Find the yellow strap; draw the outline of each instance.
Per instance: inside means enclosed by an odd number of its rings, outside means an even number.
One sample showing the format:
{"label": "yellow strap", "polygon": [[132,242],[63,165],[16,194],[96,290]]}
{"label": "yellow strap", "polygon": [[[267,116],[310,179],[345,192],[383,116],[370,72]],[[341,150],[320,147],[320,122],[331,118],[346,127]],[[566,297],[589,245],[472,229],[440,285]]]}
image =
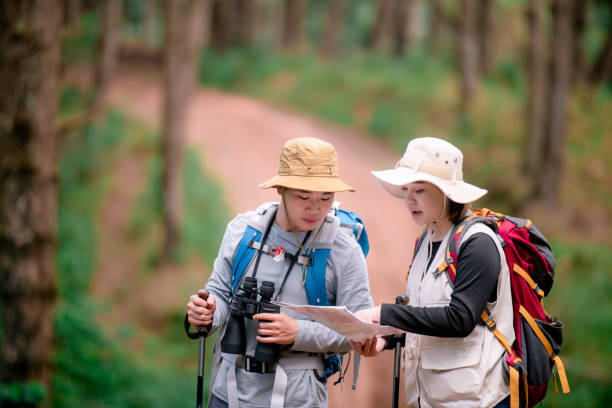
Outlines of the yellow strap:
{"label": "yellow strap", "polygon": [[[461,233],[465,227],[465,224],[461,224],[459,228],[457,228],[455,235],[456,237],[456,235]],[[474,217],[469,217],[465,220],[468,220]],[[450,237],[449,239],[454,239],[454,237]]]}
{"label": "yellow strap", "polygon": [[448,266],[448,265],[445,260],[443,263],[438,266],[438,271],[440,272],[444,272]]}
{"label": "yellow strap", "polygon": [[[500,331],[496,328],[491,331],[497,339],[499,341],[509,354],[516,358],[516,356],[509,343]],[[486,325],[490,328],[494,328],[496,324],[485,309],[481,314],[481,318]]]}
{"label": "yellow strap", "polygon": [[510,397],[511,401],[510,408],[519,408],[519,394],[520,396],[519,387],[519,375],[518,370],[512,367],[509,367],[510,375]]}
{"label": "yellow strap", "polygon": [[503,214],[498,212],[496,212],[486,208],[481,208],[483,209],[474,209],[473,211],[476,215],[480,215],[482,217],[486,217],[490,214],[491,214],[499,218],[503,216]]}
{"label": "yellow strap", "polygon": [[526,224],[525,228],[528,229],[532,226],[532,221],[528,219],[526,220]]}
{"label": "yellow strap", "polygon": [[564,394],[570,393],[570,389],[563,364],[559,356],[554,356],[553,359],[557,367],[557,370],[559,375],[559,379],[561,384],[562,390]]}
{"label": "yellow strap", "polygon": [[554,370],[554,367],[552,370],[553,381],[555,394],[558,394],[558,389],[556,377]]}
{"label": "yellow strap", "polygon": [[544,292],[540,289],[539,289],[537,284],[535,282],[524,269],[522,269],[519,265],[515,263],[513,266],[513,271],[519,274],[540,297],[540,298],[544,297]]}
{"label": "yellow strap", "polygon": [[548,340],[538,326],[535,321],[523,306],[521,305],[519,309],[520,314],[524,317],[547,351],[547,352],[552,359],[553,356],[553,350]]}
{"label": "yellow strap", "polygon": [[527,407],[528,405],[528,385],[526,372],[523,376],[523,380],[524,396],[524,406]]}
{"label": "yellow strap", "polygon": [[489,214],[490,210],[486,208],[483,208],[479,210],[477,209],[474,210],[474,213],[478,214],[482,217],[486,217]]}

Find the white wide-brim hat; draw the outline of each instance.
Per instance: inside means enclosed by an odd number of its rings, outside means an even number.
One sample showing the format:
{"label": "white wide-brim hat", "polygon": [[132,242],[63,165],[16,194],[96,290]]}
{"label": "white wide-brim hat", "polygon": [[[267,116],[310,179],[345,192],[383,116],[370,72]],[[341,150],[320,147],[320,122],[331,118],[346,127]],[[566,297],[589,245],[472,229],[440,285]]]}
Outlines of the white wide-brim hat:
{"label": "white wide-brim hat", "polygon": [[462,164],[463,156],[460,150],[449,142],[436,138],[427,137],[423,138],[416,138],[409,142],[404,154],[394,169],[378,171],[372,171],[373,176],[377,177],[386,190],[395,197],[403,198],[402,186],[419,181],[429,182],[435,185],[452,201],[463,204],[472,202],[487,194],[486,190],[470,184],[463,181]]}

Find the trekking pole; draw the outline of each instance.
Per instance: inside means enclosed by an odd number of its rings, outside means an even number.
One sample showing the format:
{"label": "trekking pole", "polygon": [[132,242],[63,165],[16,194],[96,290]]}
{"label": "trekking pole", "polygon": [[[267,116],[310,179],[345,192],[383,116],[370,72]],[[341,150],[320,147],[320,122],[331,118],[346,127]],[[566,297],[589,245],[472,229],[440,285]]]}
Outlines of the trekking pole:
{"label": "trekking pole", "polygon": [[[399,392],[400,377],[401,357],[401,352],[405,342],[405,334],[404,334],[395,338],[394,357],[393,385],[393,397],[392,408],[398,408]],[[396,304],[406,304],[408,300],[404,294],[400,296],[396,297]]]}
{"label": "trekking pole", "polygon": [[[189,328],[190,324],[186,315],[185,320],[185,329],[188,337],[192,339],[199,339],[198,364],[198,370],[196,402],[196,408],[202,408],[205,361],[205,341],[208,331],[204,328],[198,328],[196,333],[190,333]],[[201,289],[198,291],[198,295],[202,300],[207,300],[209,294],[206,289]]]}

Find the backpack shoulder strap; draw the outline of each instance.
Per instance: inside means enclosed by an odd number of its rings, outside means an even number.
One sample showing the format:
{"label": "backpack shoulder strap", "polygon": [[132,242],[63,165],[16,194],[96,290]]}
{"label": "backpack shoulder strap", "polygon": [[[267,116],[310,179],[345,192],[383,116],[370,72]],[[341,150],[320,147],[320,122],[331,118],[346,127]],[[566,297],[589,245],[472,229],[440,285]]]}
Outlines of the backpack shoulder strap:
{"label": "backpack shoulder strap", "polygon": [[256,249],[252,244],[261,241],[263,232],[268,224],[272,221],[278,207],[278,203],[264,203],[258,207],[255,211],[244,214],[247,219],[247,226],[239,243],[236,250],[232,267],[232,288],[234,294],[245,271],[255,255]]}
{"label": "backpack shoulder strap", "polygon": [[340,222],[339,218],[333,215],[328,215],[324,221],[322,229],[310,255],[313,261],[312,266],[302,265],[303,271],[303,280],[309,304],[317,306],[329,306],[327,295],[326,282],[325,278],[327,262],[335,239],[340,227]]}
{"label": "backpack shoulder strap", "polygon": [[473,225],[477,223],[483,223],[494,231],[494,233],[497,233],[497,226],[494,220],[476,215],[477,214],[471,214],[454,227],[451,231],[446,250],[445,260],[438,266],[438,270],[440,273],[445,272],[451,284],[453,286],[456,278],[456,268],[459,248],[465,233]]}
{"label": "backpack shoulder strap", "polygon": [[421,247],[424,241],[427,234],[427,226],[425,226],[421,231],[417,237],[416,237],[413,251],[413,255],[412,260],[405,275],[405,280],[408,280],[408,277],[414,261],[414,258]]}

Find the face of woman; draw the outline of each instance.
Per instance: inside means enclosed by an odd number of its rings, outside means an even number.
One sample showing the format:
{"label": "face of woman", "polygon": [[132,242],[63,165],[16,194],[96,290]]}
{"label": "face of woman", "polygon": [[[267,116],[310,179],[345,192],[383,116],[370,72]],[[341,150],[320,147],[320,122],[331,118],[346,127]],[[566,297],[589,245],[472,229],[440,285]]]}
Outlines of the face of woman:
{"label": "face of woman", "polygon": [[446,216],[447,209],[445,205],[447,199],[443,192],[433,184],[426,182],[415,182],[402,186],[404,201],[417,225],[424,225],[441,221],[442,215]]}
{"label": "face of woman", "polygon": [[[328,192],[316,192],[286,188],[283,195],[283,199],[294,231],[307,231],[312,230],[322,222],[331,208],[334,200],[334,193]],[[290,226],[286,217],[284,209],[280,208],[277,214],[277,221],[282,229],[289,230]]]}

